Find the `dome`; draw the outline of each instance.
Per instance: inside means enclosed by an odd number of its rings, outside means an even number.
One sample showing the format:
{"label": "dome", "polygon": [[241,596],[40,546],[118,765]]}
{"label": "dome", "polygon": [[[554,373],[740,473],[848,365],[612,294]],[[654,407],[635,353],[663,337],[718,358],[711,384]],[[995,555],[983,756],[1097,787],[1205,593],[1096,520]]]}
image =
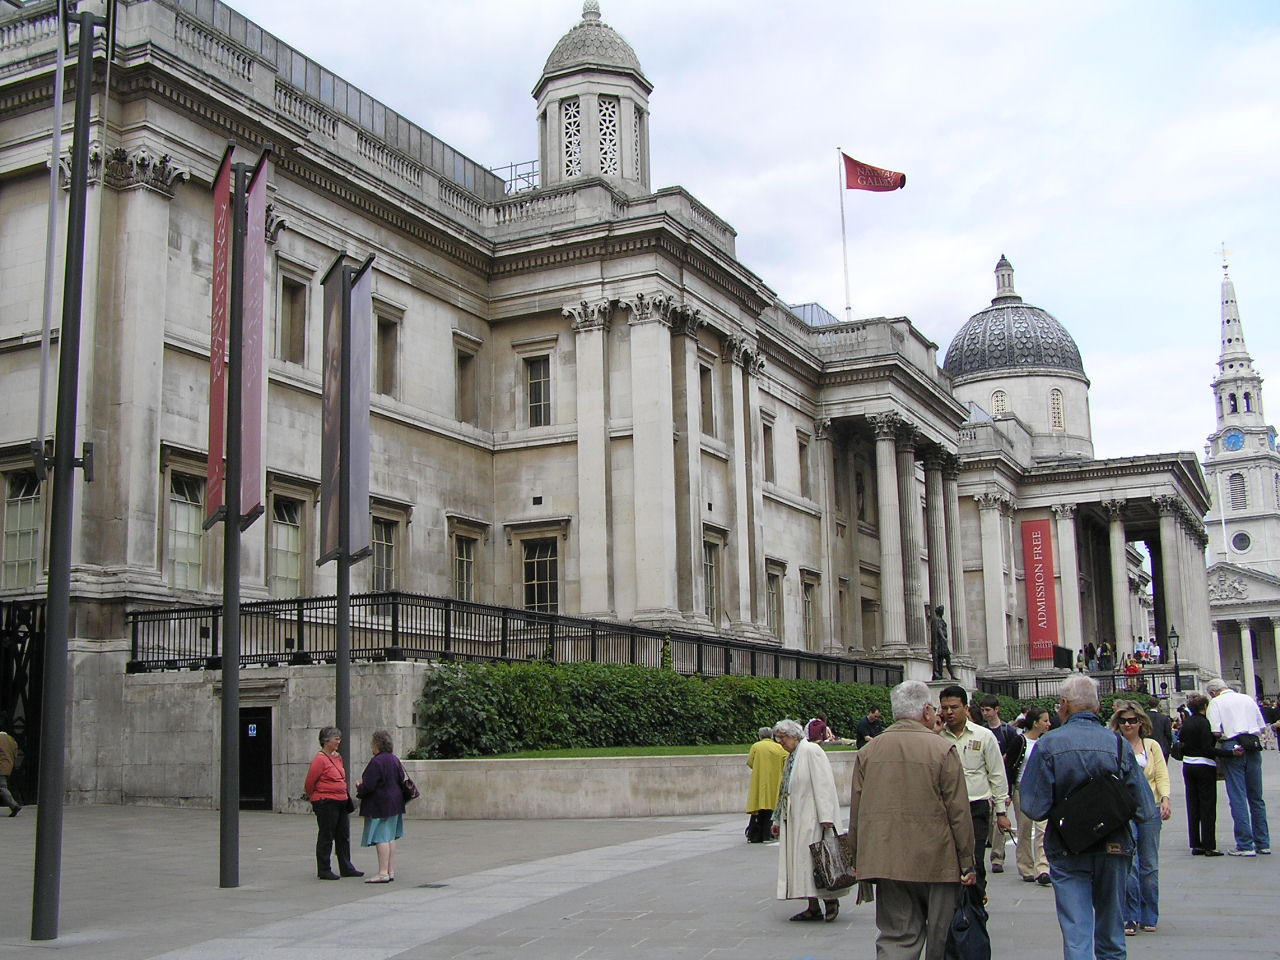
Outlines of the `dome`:
{"label": "dome", "polygon": [[1044,370],[1062,371],[1084,377],[1084,371],[1078,347],[1066,329],[1047,311],[1024,302],[1014,291],[1011,264],[1003,255],[996,266],[997,294],[991,306],[973,315],[954,337],[947,352],[943,369],[954,378],[968,378],[987,373]]}
{"label": "dome", "polygon": [[565,34],[558,42],[545,63],[539,85],[552,76],[585,68],[593,68],[634,74],[646,87],[650,88],[634,50],[621,35],[602,21],[598,0],[584,0],[582,20]]}

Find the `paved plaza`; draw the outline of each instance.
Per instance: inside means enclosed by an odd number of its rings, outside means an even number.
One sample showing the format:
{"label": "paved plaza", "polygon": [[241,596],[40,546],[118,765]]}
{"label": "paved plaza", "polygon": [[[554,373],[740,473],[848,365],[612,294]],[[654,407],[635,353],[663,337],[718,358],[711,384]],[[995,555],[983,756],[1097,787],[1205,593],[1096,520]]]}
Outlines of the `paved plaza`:
{"label": "paved plaza", "polygon": [[[777,847],[744,843],[745,816],[539,821],[410,821],[400,848],[396,884],[375,886],[353,879],[324,883],[313,878],[314,821],[308,816],[243,812],[240,888],[217,888],[218,817],[214,811],[100,806],[67,808],[60,940],[43,943],[28,941],[35,808],[0,823],[4,875],[0,883],[0,958],[52,956],[101,960],[250,960],[444,960],[448,958],[554,960],[651,957],[675,960],[865,960],[874,956],[874,906],[847,904],[835,924],[790,923],[785,919],[801,905],[774,900]],[[1277,905],[1280,889],[1280,862],[1275,857],[1194,859],[1187,851],[1179,769],[1174,763],[1175,813],[1162,835],[1160,931],[1128,940],[1131,958],[1280,958]],[[1024,883],[1012,872],[990,877],[992,953],[997,960],[1045,960],[1062,954],[1051,889]],[[1280,755],[1267,753],[1265,777],[1273,824],[1280,828]],[[1221,796],[1218,844],[1229,847],[1230,818]],[[370,871],[373,851],[358,850],[357,864]]]}

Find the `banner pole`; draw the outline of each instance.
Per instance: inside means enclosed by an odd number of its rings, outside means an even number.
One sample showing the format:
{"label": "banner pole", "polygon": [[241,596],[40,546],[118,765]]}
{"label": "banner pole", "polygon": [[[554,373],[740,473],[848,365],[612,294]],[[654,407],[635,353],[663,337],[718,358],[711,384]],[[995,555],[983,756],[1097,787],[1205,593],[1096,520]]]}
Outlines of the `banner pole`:
{"label": "banner pole", "polygon": [[847,187],[844,178],[844,157],[842,149],[837,147],[838,175],[838,185],[840,196],[840,214],[843,260],[844,285],[845,289],[845,304],[846,320],[851,322],[852,318],[846,226],[845,207],[845,195]]}

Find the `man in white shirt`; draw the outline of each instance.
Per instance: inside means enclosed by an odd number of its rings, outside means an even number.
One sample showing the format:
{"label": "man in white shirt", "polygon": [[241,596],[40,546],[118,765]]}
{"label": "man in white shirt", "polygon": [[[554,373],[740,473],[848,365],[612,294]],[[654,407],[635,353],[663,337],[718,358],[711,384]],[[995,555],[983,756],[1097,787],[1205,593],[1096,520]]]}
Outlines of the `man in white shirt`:
{"label": "man in white shirt", "polygon": [[1226,682],[1219,678],[1210,681],[1206,686],[1210,701],[1207,712],[1210,728],[1224,746],[1239,746],[1244,751],[1219,760],[1225,765],[1227,793],[1234,826],[1236,848],[1226,852],[1231,856],[1251,857],[1270,854],[1269,831],[1262,792],[1260,736],[1266,725],[1256,701],[1248,695],[1231,690]]}
{"label": "man in white shirt", "polygon": [[1012,830],[1006,809],[1009,790],[1004,763],[996,737],[990,729],[973,722],[969,716],[967,691],[962,686],[952,685],[943,689],[939,696],[939,713],[944,725],[939,735],[955,744],[964,768],[966,785],[975,836],[975,865],[978,876],[977,886],[983,894],[986,889],[986,877],[984,851],[990,832],[993,813],[1000,833],[1007,834]]}

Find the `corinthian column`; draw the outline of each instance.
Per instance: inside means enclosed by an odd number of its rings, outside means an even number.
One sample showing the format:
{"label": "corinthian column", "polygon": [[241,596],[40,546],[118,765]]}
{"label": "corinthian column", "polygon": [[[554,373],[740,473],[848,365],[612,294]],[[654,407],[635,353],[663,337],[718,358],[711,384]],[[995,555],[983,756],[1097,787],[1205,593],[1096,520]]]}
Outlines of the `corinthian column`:
{"label": "corinthian column", "polygon": [[949,601],[947,553],[947,538],[943,505],[944,500],[943,483],[943,452],[935,447],[926,452],[925,460],[927,525],[926,530],[926,546],[928,558],[929,588],[929,604],[931,612],[940,606],[946,607]]}
{"label": "corinthian column", "polygon": [[980,514],[981,548],[983,571],[984,613],[986,637],[986,660],[988,665],[1008,662],[1006,595],[1004,583],[1003,533],[1001,520],[1002,508],[1008,501],[998,493],[987,493],[975,496]]}
{"label": "corinthian column", "polygon": [[1242,680],[1244,693],[1251,697],[1256,696],[1256,685],[1254,665],[1254,637],[1251,622],[1247,619],[1239,619],[1241,659],[1243,672]]}
{"label": "corinthian column", "polygon": [[1058,567],[1060,578],[1060,593],[1063,628],[1062,645],[1080,650],[1085,646],[1082,634],[1082,616],[1080,598],[1078,556],[1075,522],[1077,504],[1058,504],[1051,507],[1056,519],[1056,537],[1058,548]]}
{"label": "corinthian column", "polygon": [[951,641],[953,652],[959,654],[966,652],[967,612],[964,585],[963,555],[959,535],[959,515],[958,492],[959,458],[948,454],[944,459],[944,493],[943,504],[945,527],[949,594],[950,605]]}
{"label": "corinthian column", "polygon": [[895,433],[901,421],[897,414],[887,413],[869,417],[875,432],[877,495],[880,555],[881,648],[887,650],[901,651],[907,644],[903,581],[903,561],[899,505]]}
{"label": "corinthian column", "polygon": [[1114,636],[1112,642],[1117,664],[1122,643],[1127,646],[1132,641],[1132,631],[1129,614],[1128,599],[1129,592],[1127,571],[1126,540],[1123,516],[1126,502],[1123,498],[1104,501],[1103,505],[1109,517],[1109,534],[1113,627]]}
{"label": "corinthian column", "polygon": [[919,434],[913,426],[904,423],[900,428],[896,439],[898,494],[902,533],[902,553],[905,600],[905,618],[908,643],[915,650],[928,650],[928,640],[924,615],[924,594],[921,575],[920,552],[923,539],[923,522],[915,476],[915,448]]}
{"label": "corinthian column", "polygon": [[1190,625],[1187,616],[1182,587],[1182,566],[1186,551],[1182,536],[1179,514],[1181,505],[1178,496],[1167,495],[1155,497],[1154,501],[1158,508],[1161,557],[1162,590],[1164,603],[1165,627],[1181,625],[1184,633],[1189,631]]}

